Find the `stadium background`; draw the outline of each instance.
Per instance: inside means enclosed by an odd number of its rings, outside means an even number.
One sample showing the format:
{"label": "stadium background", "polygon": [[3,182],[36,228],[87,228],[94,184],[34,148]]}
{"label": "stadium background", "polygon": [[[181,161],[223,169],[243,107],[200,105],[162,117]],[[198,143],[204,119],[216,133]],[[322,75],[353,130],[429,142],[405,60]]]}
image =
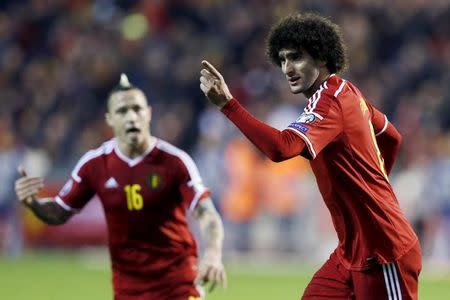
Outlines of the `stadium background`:
{"label": "stadium background", "polygon": [[[328,16],[341,25],[348,48],[350,67],[344,77],[356,83],[369,99],[386,114],[403,135],[403,145],[391,179],[402,206],[419,234],[424,254],[424,279],[421,288],[423,299],[444,299],[450,292],[450,78],[450,4],[447,0],[235,1],[203,0],[180,1],[44,0],[1,0],[0,6],[0,191],[0,299],[67,299],[81,295],[86,299],[110,298],[108,264],[106,255],[103,217],[98,201],[93,201],[66,225],[56,228],[44,226],[18,206],[13,193],[13,182],[17,178],[16,165],[23,163],[31,175],[45,175],[47,187],[43,194],[53,195],[65,181],[71,169],[81,154],[112,136],[103,119],[107,94],[117,82],[121,72],[127,73],[131,81],[146,93],[153,108],[152,133],[184,149],[194,157],[224,219],[226,232],[225,260],[230,266],[230,288],[207,299],[287,298],[295,300],[317,264],[324,260],[336,242],[329,215],[322,203],[307,165],[301,158],[280,164],[272,164],[262,157],[201,94],[198,81],[201,60],[206,58],[214,63],[227,79],[234,95],[255,115],[281,129],[298,116],[304,99],[291,95],[280,71],[268,63],[264,55],[265,36],[272,23],[282,16],[296,11],[313,10]],[[66,296],[55,293],[53,285],[65,287]],[[31,283],[31,288],[20,287]]]}

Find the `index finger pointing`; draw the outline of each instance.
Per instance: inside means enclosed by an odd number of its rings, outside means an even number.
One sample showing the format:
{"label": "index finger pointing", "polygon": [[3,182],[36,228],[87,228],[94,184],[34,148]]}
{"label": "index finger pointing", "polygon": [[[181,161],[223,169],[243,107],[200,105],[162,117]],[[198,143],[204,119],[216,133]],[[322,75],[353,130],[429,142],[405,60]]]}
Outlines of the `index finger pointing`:
{"label": "index finger pointing", "polygon": [[214,75],[218,77],[220,80],[221,78],[222,77],[220,73],[212,64],[205,60],[203,60],[202,63],[203,66]]}

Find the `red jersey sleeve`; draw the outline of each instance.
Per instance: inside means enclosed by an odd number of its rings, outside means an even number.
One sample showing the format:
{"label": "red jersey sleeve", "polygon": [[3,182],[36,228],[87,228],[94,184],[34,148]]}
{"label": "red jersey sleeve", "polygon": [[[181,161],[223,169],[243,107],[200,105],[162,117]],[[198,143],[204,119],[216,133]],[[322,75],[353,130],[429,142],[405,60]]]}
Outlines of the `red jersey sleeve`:
{"label": "red jersey sleeve", "polygon": [[221,110],[241,131],[250,141],[268,157],[273,161],[280,162],[298,155],[302,152],[305,147],[303,140],[294,133],[289,130],[280,131],[258,120],[242,107],[238,101],[233,98]]}
{"label": "red jersey sleeve", "polygon": [[371,121],[374,131],[377,143],[384,161],[386,173],[389,175],[392,169],[399,151],[402,138],[400,134],[394,126],[390,123],[385,115],[374,107],[367,101],[365,101],[371,114]]}
{"label": "red jersey sleeve", "polygon": [[67,210],[77,212],[82,209],[85,205],[95,194],[95,192],[92,188],[89,182],[89,170],[90,166],[89,162],[83,163],[83,157],[72,172],[71,177],[66,183],[55,198],[55,201],[61,206]]}
{"label": "red jersey sleeve", "polygon": [[180,181],[179,190],[182,197],[182,200],[190,210],[193,210],[198,203],[203,199],[207,198],[210,194],[209,190],[204,186],[203,182],[196,165],[190,156],[186,152],[181,151],[181,155],[179,156],[181,160],[180,168],[179,172],[181,180]]}
{"label": "red jersey sleeve", "polygon": [[388,121],[387,117],[381,112],[374,107],[367,101],[365,101],[370,112],[371,116],[371,122],[374,129],[374,132],[376,136],[377,136],[383,133],[387,128],[389,122]]}
{"label": "red jersey sleeve", "polygon": [[337,137],[343,131],[343,122],[341,109],[336,99],[326,94],[322,94],[315,100],[314,105],[309,108],[307,107],[297,120],[289,125],[288,128],[293,131],[303,139],[307,147],[301,154],[303,156],[308,159],[314,159],[319,154],[321,150]]}

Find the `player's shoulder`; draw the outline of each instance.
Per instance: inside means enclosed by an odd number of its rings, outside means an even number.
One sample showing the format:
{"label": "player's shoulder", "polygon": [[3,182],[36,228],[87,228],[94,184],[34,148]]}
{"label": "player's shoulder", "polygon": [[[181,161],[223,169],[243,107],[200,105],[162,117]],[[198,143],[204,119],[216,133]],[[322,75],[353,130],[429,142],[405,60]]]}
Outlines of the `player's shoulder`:
{"label": "player's shoulder", "polygon": [[160,151],[166,155],[175,156],[173,157],[178,157],[186,155],[190,156],[185,151],[170,143],[164,140],[158,138],[158,140],[156,144],[156,148]]}
{"label": "player's shoulder", "polygon": [[304,110],[304,114],[314,114],[315,116],[320,118],[325,116],[328,112],[331,106],[337,106],[339,102],[345,99],[350,95],[355,95],[356,87],[347,80],[342,78],[336,74],[332,74],[327,80],[323,82],[315,93],[308,99],[308,103]]}
{"label": "player's shoulder", "polygon": [[347,89],[349,86],[349,81],[335,74],[331,74],[329,78],[323,83],[324,89],[323,94],[331,99],[337,99],[342,93],[347,91]]}
{"label": "player's shoulder", "polygon": [[185,151],[175,146],[164,140],[158,139],[157,144],[156,142],[156,147],[161,153],[165,158],[165,160],[170,160],[179,166],[183,166],[183,169],[187,170],[187,171],[193,178],[199,177],[197,166],[191,156]]}
{"label": "player's shoulder", "polygon": [[330,108],[336,100],[337,98],[335,95],[339,90],[344,81],[343,79],[334,74],[332,74],[328,79],[323,82],[312,96],[308,98],[308,103],[304,109],[302,116],[310,118],[318,118],[322,120],[328,113]]}
{"label": "player's shoulder", "polygon": [[72,172],[72,176],[76,181],[78,177],[79,178],[78,174],[81,168],[82,168],[87,165],[92,164],[93,164],[104,156],[112,153],[116,145],[116,143],[115,139],[111,139],[101,144],[98,148],[92,149],[88,151],[79,159]]}
{"label": "player's shoulder", "polygon": [[113,151],[116,145],[116,141],[115,139],[111,139],[103,143],[98,147],[90,150],[85,153],[80,159],[80,161],[83,160],[91,160],[101,156],[111,154]]}
{"label": "player's shoulder", "polygon": [[192,160],[192,159],[189,154],[185,151],[168,142],[158,138],[158,140],[156,144],[156,148],[165,156],[173,159],[188,160]]}

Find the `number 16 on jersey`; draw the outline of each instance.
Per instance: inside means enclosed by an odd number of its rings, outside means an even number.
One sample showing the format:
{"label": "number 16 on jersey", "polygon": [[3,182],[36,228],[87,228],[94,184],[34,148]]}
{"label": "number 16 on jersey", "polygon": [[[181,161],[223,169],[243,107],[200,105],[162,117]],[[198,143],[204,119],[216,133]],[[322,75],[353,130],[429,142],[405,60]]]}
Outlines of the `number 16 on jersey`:
{"label": "number 16 on jersey", "polygon": [[140,195],[141,187],[139,184],[132,184],[130,185],[125,185],[124,190],[126,195],[127,205],[128,210],[132,211],[135,210],[141,210],[143,207],[143,198],[141,194]]}

